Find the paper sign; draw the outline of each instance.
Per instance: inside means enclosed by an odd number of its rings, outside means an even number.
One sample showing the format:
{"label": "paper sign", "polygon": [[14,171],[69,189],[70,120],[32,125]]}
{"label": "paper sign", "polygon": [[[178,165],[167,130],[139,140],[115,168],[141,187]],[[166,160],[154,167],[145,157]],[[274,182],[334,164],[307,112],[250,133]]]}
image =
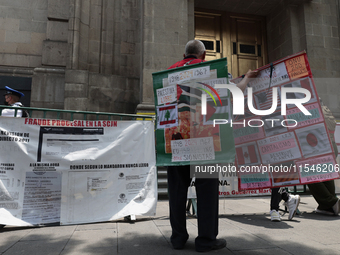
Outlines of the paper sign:
{"label": "paper sign", "polygon": [[204,78],[210,77],[210,66],[204,66],[206,67],[195,68],[179,72],[169,74],[168,77],[168,84],[171,85],[176,84],[180,84],[181,82],[193,79]]}
{"label": "paper sign", "polygon": [[302,55],[285,61],[285,64],[287,68],[287,70],[291,79],[294,79],[306,76],[308,75],[308,71],[306,65],[304,55]]}
{"label": "paper sign", "polygon": [[276,65],[275,65],[272,72],[272,78],[270,81],[270,67],[261,71],[260,72],[256,79],[252,79],[249,83],[250,86],[253,87],[253,92],[256,92],[264,89],[268,89],[269,88],[269,84],[270,82],[270,87],[272,87],[289,81],[289,77],[285,66],[284,63],[280,63]]}
{"label": "paper sign", "polygon": [[261,139],[265,137],[265,135],[262,127],[254,127],[238,125],[233,125],[233,128],[234,132],[233,132],[235,143],[236,144],[244,143],[249,142],[255,140]]}
{"label": "paper sign", "polygon": [[261,167],[262,166],[258,166],[258,172],[248,173],[243,173],[239,175],[240,181],[240,188],[243,189],[256,189],[271,186],[270,178],[268,173],[263,173]]}
{"label": "paper sign", "polygon": [[259,146],[259,150],[261,154],[262,162],[267,164],[271,164],[290,160],[300,158],[301,154],[296,140],[293,132],[288,132],[290,133],[286,133],[266,138],[258,141]]}
{"label": "paper sign", "polygon": [[157,117],[158,115],[157,124],[157,128],[168,128],[176,126],[178,126],[178,119],[177,104],[171,104],[173,105],[169,105],[157,107]]}
{"label": "paper sign", "polygon": [[177,97],[177,87],[176,85],[172,85],[161,89],[158,89],[157,92],[158,105],[166,104],[167,103],[171,103],[175,101],[176,101]]}
{"label": "paper sign", "polygon": [[300,180],[306,183],[311,183],[321,181],[325,181],[330,179],[337,178],[338,176],[339,169],[334,160],[333,156],[330,155],[326,156],[313,158],[306,160],[296,162],[297,170],[300,174]]}
{"label": "paper sign", "polygon": [[299,143],[301,147],[302,153],[305,158],[307,158],[319,155],[328,153],[332,153],[331,145],[330,144],[325,127],[324,123],[319,123],[321,124],[318,124],[299,129],[294,131],[296,134],[298,138]]}
{"label": "paper sign", "polygon": [[255,142],[252,143],[244,144],[243,144],[240,146],[236,147],[236,149],[237,161],[238,165],[256,165],[260,163],[261,162],[260,159],[258,148]]}
{"label": "paper sign", "polygon": [[205,137],[201,138],[197,138],[178,140],[171,140],[172,158],[172,162],[179,161],[194,161],[211,160],[215,160],[215,155],[213,139],[212,137]]}
{"label": "paper sign", "polygon": [[[292,110],[287,110],[287,114],[286,118],[288,119],[295,120],[298,124],[294,127],[289,127],[290,130],[302,127],[309,125],[318,123],[322,121],[323,121],[323,116],[322,116],[320,107],[318,103],[317,103],[305,106],[307,110],[312,114],[310,115],[304,115],[298,108],[290,109]],[[288,121],[288,126],[292,126],[296,123],[293,121]]]}

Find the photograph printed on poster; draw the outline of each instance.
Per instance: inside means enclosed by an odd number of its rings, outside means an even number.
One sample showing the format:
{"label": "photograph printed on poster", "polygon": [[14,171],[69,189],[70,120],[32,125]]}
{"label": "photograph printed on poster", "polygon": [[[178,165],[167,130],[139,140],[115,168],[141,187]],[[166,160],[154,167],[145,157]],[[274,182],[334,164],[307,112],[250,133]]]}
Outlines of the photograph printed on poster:
{"label": "photograph printed on poster", "polygon": [[294,161],[287,161],[289,162],[285,162],[278,164],[271,165],[273,170],[272,170],[270,174],[271,176],[273,186],[279,186],[288,185],[299,184],[299,174],[297,170],[294,167],[295,164]]}
{"label": "photograph printed on poster", "polygon": [[259,152],[257,146],[255,142],[251,142],[253,143],[243,144],[241,145],[243,146],[236,147],[236,156],[237,164],[240,165],[253,165],[258,164],[262,161],[260,161]]}
{"label": "photograph printed on poster", "polygon": [[282,117],[280,110],[269,115],[264,116],[263,115],[262,120],[264,123],[264,128],[266,136],[271,136],[286,132],[288,131],[287,127],[284,127],[281,123],[284,119],[283,115]]}
{"label": "photograph printed on poster", "polygon": [[[315,93],[314,87],[313,87],[311,79],[308,77],[300,79],[299,79],[287,84],[286,84],[281,87],[290,88],[301,88],[306,89],[311,93],[311,97],[309,101],[308,102],[303,104],[303,105],[317,102],[317,99]],[[289,99],[299,99],[304,98],[307,96],[303,93],[289,92],[290,93],[286,93],[286,98]],[[287,104],[287,108],[292,108],[297,106],[294,104]],[[279,95],[281,99],[281,90],[279,90]]]}
{"label": "photograph printed on poster", "polygon": [[297,141],[293,132],[289,132],[287,133],[279,134],[275,136],[267,137],[263,139],[257,141],[262,161],[262,163],[267,164],[272,164],[289,161],[300,158],[301,156],[300,150]]}
{"label": "photograph printed on poster", "polygon": [[281,87],[277,87],[277,91],[274,95],[273,92],[273,88],[271,87],[267,89],[258,93],[254,94],[254,96],[256,104],[256,109],[261,110],[266,110],[271,109],[271,108],[273,104],[273,98],[277,97],[277,105],[275,109],[276,110],[277,110],[281,109],[280,88]]}
{"label": "photograph printed on poster", "polygon": [[295,130],[294,132],[296,133],[301,149],[302,153],[305,158],[307,158],[332,152],[331,146],[327,133],[324,123],[320,123],[315,125]]}

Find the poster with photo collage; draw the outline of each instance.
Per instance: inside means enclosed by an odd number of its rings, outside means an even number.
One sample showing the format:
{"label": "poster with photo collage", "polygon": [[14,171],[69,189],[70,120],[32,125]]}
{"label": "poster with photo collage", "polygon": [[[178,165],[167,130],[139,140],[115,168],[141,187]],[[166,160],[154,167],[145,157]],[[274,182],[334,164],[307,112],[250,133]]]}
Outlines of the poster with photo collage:
{"label": "poster with photo collage", "polygon": [[[214,119],[224,119],[229,120],[231,117],[230,94],[227,89],[215,88],[216,84],[228,84],[228,78],[227,59],[223,58],[216,60],[208,61],[153,73],[153,85],[155,102],[156,120],[156,140],[157,162],[158,166],[192,165],[216,163],[234,163],[235,157],[235,149],[233,135],[233,128],[229,125],[214,125]],[[202,115],[202,109],[204,105],[206,108],[206,113]]]}
{"label": "poster with photo collage", "polygon": [[[235,123],[244,123],[244,125],[239,124],[233,125],[233,132],[236,149],[236,164],[238,168],[239,189],[243,190],[298,185],[319,182],[339,178],[339,171],[323,114],[306,53],[300,52],[260,68],[258,77],[249,82],[248,86],[252,88],[251,95],[246,89],[244,98],[245,104],[245,115],[236,115],[233,119]],[[305,93],[289,92],[289,88],[302,88],[308,90],[311,95],[310,101],[302,104],[312,115],[306,115],[294,104],[281,104],[282,88],[286,88],[285,98],[290,100],[306,98]],[[268,115],[255,115],[247,108],[248,96],[252,96],[253,107],[258,110],[266,110],[271,109],[274,98],[277,97],[277,106],[275,111]],[[231,82],[238,83],[243,77],[238,77]],[[286,111],[284,115],[282,109],[285,105]],[[278,89],[276,94],[274,88]]]}

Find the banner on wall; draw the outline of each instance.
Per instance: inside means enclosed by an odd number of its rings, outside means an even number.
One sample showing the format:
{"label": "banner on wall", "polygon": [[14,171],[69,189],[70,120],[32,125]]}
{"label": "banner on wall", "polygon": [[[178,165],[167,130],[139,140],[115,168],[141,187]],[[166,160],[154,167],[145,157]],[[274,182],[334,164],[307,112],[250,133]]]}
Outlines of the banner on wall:
{"label": "banner on wall", "polygon": [[21,226],[45,224],[59,222],[63,225],[113,220],[130,215],[154,215],[156,210],[157,196],[157,186],[154,133],[154,123],[150,121],[72,121],[25,118],[12,118],[0,117],[0,224]]}
{"label": "banner on wall", "polygon": [[[245,124],[233,126],[236,151],[236,165],[238,170],[239,184],[239,189],[244,190],[306,184],[339,178],[339,170],[331,143],[308,61],[306,53],[301,52],[277,61],[269,65],[259,68],[259,74],[257,78],[252,80],[248,85],[252,90],[251,94],[245,93],[244,101],[249,103],[249,96],[253,104],[254,108],[260,110],[269,110],[277,98],[277,107],[269,114],[258,116],[248,110],[242,115],[235,116],[234,120]],[[301,102],[310,92],[310,99],[300,104],[295,102]],[[243,78],[239,77],[231,81],[237,83]],[[303,112],[303,107],[311,114],[307,115]]]}

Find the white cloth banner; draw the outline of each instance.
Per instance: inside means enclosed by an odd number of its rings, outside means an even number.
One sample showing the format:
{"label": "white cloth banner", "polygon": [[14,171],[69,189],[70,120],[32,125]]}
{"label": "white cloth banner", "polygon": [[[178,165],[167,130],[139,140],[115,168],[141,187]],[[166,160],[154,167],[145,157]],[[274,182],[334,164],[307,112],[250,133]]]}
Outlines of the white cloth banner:
{"label": "white cloth banner", "polygon": [[155,215],[157,199],[157,186],[154,133],[154,123],[150,121],[73,121],[0,117],[0,224],[22,226],[59,222],[64,225],[113,220],[130,215],[141,215],[150,216]]}
{"label": "white cloth banner", "polygon": [[[258,196],[271,195],[271,190],[270,188],[251,190],[239,190],[238,185],[238,178],[236,172],[220,172],[219,175],[219,198],[238,197],[254,196]],[[188,189],[188,198],[191,199],[195,199],[196,197],[196,191],[194,186],[195,182],[195,181],[194,177],[189,188]]]}

